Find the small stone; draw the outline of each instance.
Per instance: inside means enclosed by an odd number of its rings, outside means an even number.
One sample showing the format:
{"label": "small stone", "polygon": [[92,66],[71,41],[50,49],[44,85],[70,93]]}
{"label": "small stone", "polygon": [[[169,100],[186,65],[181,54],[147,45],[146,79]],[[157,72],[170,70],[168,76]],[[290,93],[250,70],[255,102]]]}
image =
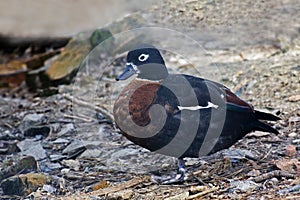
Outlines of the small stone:
{"label": "small stone", "polygon": [[260,175],[261,174],[259,170],[254,169],[252,170],[249,172],[248,172],[247,176],[251,177],[255,177]]}
{"label": "small stone", "polygon": [[50,170],[54,170],[62,168],[62,165],[59,163],[47,163],[46,165]]}
{"label": "small stone", "polygon": [[296,146],[292,145],[288,145],[286,148],[285,152],[286,156],[287,156],[291,157],[296,155],[297,153]]}
{"label": "small stone", "polygon": [[120,191],[117,192],[111,193],[110,192],[107,196],[107,199],[110,200],[116,200],[121,199],[125,200],[130,199],[133,194],[133,191],[128,189]]}
{"label": "small stone", "polygon": [[46,122],[46,118],[44,114],[29,114],[24,117],[22,122],[24,122],[32,124],[37,124],[37,123],[39,124],[45,122]]}
{"label": "small stone", "polygon": [[300,139],[296,139],[291,142],[294,144],[300,144]]}
{"label": "small stone", "polygon": [[290,117],[289,120],[290,123],[295,123],[300,121],[300,117]]}
{"label": "small stone", "polygon": [[194,194],[195,193],[201,192],[202,191],[207,190],[207,187],[205,186],[191,186],[191,189],[190,187],[189,191]]}
{"label": "small stone", "polygon": [[258,131],[254,131],[254,132],[247,134],[247,137],[263,137],[268,136],[271,134],[267,132]]}
{"label": "small stone", "polygon": [[103,153],[101,150],[97,149],[88,149],[82,153],[79,157],[80,158],[86,158],[84,159],[91,158],[95,158],[100,157]]}
{"label": "small stone", "polygon": [[293,138],[297,136],[297,133],[293,132],[289,134],[288,133],[288,137]]}
{"label": "small stone", "polygon": [[51,130],[50,127],[46,126],[32,126],[34,127],[30,127],[25,130],[24,131],[24,136],[26,136],[33,137],[37,135],[41,135],[45,137],[47,137],[49,134]]}
{"label": "small stone", "polygon": [[5,141],[1,141],[1,146],[0,148],[1,152],[0,154],[12,154],[20,151],[18,147],[17,146],[18,140],[3,140]]}
{"label": "small stone", "polygon": [[69,157],[73,156],[76,157],[74,156],[81,154],[84,150],[85,152],[86,148],[84,142],[80,140],[75,140],[65,148],[62,153],[65,154],[69,155]]}
{"label": "small stone", "polygon": [[298,94],[299,95],[294,95],[289,97],[288,100],[291,102],[296,102],[300,101],[300,95]]}
{"label": "small stone", "polygon": [[109,182],[105,180],[101,180],[101,181],[97,183],[92,187],[93,191],[99,190],[100,189],[107,188],[109,186]]}
{"label": "small stone", "polygon": [[245,191],[243,192],[250,191],[251,191],[257,188],[258,186],[259,188],[259,184],[256,183],[252,181],[248,180],[243,181],[237,180],[239,181],[234,181],[230,182],[230,187],[233,187],[234,190]]}
{"label": "small stone", "polygon": [[69,143],[69,140],[63,138],[59,138],[51,142],[54,144],[68,143]]}
{"label": "small stone", "polygon": [[61,170],[61,173],[64,174],[68,174],[70,171],[70,169],[65,168]]}
{"label": "small stone", "polygon": [[9,163],[13,163],[12,165],[5,168],[0,172],[0,182],[4,179],[17,174],[21,172],[26,173],[34,171],[38,170],[37,169],[37,163],[34,157],[30,156],[20,157],[22,158],[13,161]]}
{"label": "small stone", "polygon": [[177,194],[177,195],[166,198],[164,199],[167,200],[178,200],[187,199],[188,195],[189,197],[189,192],[182,192],[184,193]]}
{"label": "small stone", "polygon": [[170,164],[168,163],[163,163],[161,167],[162,167],[162,169],[166,170],[170,168]]}
{"label": "small stone", "polygon": [[81,166],[79,161],[78,160],[74,160],[70,159],[71,160],[64,160],[61,162],[62,164],[63,165],[70,168],[71,169],[76,170],[74,171],[78,171],[80,167]]}
{"label": "small stone", "polygon": [[60,154],[53,154],[49,156],[51,157],[50,158],[51,162],[54,162],[59,161],[68,157],[65,156]]}
{"label": "small stone", "polygon": [[42,146],[40,141],[35,141],[30,139],[26,139],[18,143],[17,145],[21,151],[24,155],[32,156],[37,160],[41,160],[46,158],[47,156],[45,151]]}
{"label": "small stone", "polygon": [[56,192],[56,188],[52,187],[54,186],[48,185],[46,184],[45,186],[44,184],[42,190],[46,191],[48,193],[52,194]]}
{"label": "small stone", "polygon": [[40,187],[41,187],[47,183],[51,183],[51,177],[47,175],[39,173],[30,173],[28,174],[23,174],[16,176],[11,177],[2,181],[1,184],[2,189],[4,194],[9,195],[15,195],[22,196],[30,194],[30,193],[35,191]]}
{"label": "small stone", "polygon": [[196,159],[188,158],[185,163],[186,166],[194,166],[200,163],[199,159]]}
{"label": "small stone", "polygon": [[75,131],[74,125],[71,123],[69,124],[67,124],[63,126],[59,133],[57,133],[58,135],[59,136],[72,135]]}

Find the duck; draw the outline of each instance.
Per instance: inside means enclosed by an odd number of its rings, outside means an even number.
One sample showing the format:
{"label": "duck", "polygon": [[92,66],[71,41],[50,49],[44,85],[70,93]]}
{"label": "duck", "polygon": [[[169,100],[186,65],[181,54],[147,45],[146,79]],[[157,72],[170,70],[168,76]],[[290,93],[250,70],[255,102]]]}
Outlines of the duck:
{"label": "duck", "polygon": [[153,152],[177,158],[178,160],[178,167],[176,176],[162,181],[162,183],[167,184],[181,182],[187,179],[186,174],[184,158],[198,158],[215,153],[224,149],[228,149],[247,134],[254,131],[260,131],[278,134],[277,130],[263,121],[276,121],[281,119],[273,114],[256,110],[252,105],[239,97],[228,88],[220,83],[191,75],[183,74],[175,74],[169,73],[164,60],[159,50],[154,46],[147,44],[140,44],[129,51],[126,60],[126,66],[122,73],[116,77],[116,81],[122,81],[131,78],[133,79],[123,88],[115,102],[113,108],[113,114],[116,125],[124,136],[134,143]]}

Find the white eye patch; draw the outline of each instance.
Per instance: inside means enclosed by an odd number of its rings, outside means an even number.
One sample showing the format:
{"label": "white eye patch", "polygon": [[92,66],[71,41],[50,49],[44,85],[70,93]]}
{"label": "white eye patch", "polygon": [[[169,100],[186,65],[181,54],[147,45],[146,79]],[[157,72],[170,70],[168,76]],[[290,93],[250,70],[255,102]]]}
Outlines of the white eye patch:
{"label": "white eye patch", "polygon": [[138,58],[138,60],[142,62],[146,61],[149,57],[149,54],[141,54]]}

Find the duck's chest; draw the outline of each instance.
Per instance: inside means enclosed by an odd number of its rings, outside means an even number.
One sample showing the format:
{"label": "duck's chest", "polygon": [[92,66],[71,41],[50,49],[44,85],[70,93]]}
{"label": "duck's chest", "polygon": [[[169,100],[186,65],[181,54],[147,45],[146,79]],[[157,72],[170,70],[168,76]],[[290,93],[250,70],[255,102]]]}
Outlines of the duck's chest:
{"label": "duck's chest", "polygon": [[160,86],[160,82],[151,82],[139,80],[134,80],[128,84],[121,92],[118,98],[115,102],[114,106],[113,113],[116,123],[119,127],[130,126],[130,122],[134,122],[137,126],[146,126],[150,121],[149,113],[149,109],[155,100],[157,91]]}

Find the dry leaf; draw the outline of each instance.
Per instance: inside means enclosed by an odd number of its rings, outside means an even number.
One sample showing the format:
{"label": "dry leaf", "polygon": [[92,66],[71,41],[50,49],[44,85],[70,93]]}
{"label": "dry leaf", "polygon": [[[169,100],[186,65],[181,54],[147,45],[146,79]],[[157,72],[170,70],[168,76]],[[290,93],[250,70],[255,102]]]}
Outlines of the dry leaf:
{"label": "dry leaf", "polygon": [[300,162],[296,159],[282,159],[280,160],[279,160],[275,163],[278,168],[284,171],[290,172],[291,173],[296,173],[300,172]]}

